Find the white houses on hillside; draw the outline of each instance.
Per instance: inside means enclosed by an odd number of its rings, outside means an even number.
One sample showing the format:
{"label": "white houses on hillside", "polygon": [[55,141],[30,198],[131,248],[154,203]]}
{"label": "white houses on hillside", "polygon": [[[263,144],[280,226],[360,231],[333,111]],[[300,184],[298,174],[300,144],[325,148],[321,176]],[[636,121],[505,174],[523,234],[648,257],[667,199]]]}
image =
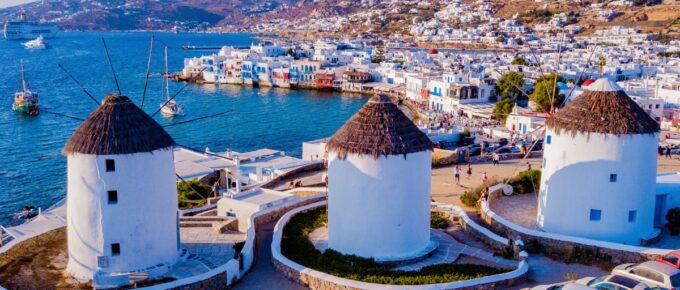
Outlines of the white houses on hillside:
{"label": "white houses on hillside", "polygon": [[544,231],[607,241],[637,245],[653,237],[656,233],[654,225],[658,132],[660,126],[618,86],[607,78],[601,78],[589,86],[586,91],[546,121],[546,130],[544,144],[543,169],[538,204],[537,223]]}
{"label": "white houses on hillside", "polygon": [[326,146],[329,155],[328,176],[328,225],[329,247],[342,253],[374,258],[379,261],[406,260],[425,255],[434,248],[435,243],[430,241],[430,202],[432,141],[412,123],[386,95],[376,95],[369,100],[345,125],[332,136]]}
{"label": "white houses on hillside", "polygon": [[67,159],[67,213],[68,263],[66,271],[76,279],[86,281],[109,276],[137,272],[149,273],[150,278],[165,273],[179,256],[179,240],[178,209],[175,170],[173,162],[174,141],[161,126],[133,103],[128,97],[109,94],[102,103],[78,128],[62,150]]}

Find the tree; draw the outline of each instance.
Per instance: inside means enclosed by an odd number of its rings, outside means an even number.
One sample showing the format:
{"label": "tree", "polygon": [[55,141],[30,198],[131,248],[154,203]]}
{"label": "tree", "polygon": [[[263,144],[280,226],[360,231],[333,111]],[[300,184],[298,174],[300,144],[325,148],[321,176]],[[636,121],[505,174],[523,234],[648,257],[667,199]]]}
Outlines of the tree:
{"label": "tree", "polygon": [[513,60],[511,64],[516,65],[520,65],[524,66],[528,65],[528,61],[522,57],[520,56],[516,56]]}
{"label": "tree", "polygon": [[515,103],[512,99],[508,97],[504,97],[499,101],[495,103],[495,106],[493,110],[494,117],[498,120],[503,124],[505,124],[507,117],[512,111],[515,105]]}
{"label": "tree", "polygon": [[560,82],[564,82],[564,78],[554,73],[550,73],[539,77],[535,82],[533,91],[529,98],[536,106],[536,111],[550,112],[553,104],[558,107],[565,99],[564,95],[561,95],[559,88],[554,81]]}
{"label": "tree", "polygon": [[502,76],[497,82],[496,89],[498,93],[502,98],[510,98],[514,99],[518,98],[522,98],[522,91],[520,90],[525,84],[524,78],[522,73],[511,71]]}
{"label": "tree", "polygon": [[384,48],[382,47],[376,47],[372,59],[371,58],[372,63],[380,63],[384,61],[385,61]]}

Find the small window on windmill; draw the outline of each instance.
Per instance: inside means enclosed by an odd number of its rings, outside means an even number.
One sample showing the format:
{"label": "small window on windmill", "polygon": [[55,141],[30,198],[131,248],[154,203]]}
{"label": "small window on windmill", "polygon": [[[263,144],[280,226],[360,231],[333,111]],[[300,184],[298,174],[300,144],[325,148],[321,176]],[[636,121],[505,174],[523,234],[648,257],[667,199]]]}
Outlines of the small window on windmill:
{"label": "small window on windmill", "polygon": [[628,216],[628,222],[635,222],[636,220],[636,210],[630,210]]}
{"label": "small window on windmill", "polygon": [[546,144],[551,144],[551,135],[547,135],[546,138]]}
{"label": "small window on windmill", "polygon": [[117,190],[112,190],[107,192],[108,198],[108,204],[117,204],[118,200]]}
{"label": "small window on windmill", "polygon": [[610,182],[615,183],[613,182],[617,182],[617,174],[610,174]]}
{"label": "small window on windmill", "polygon": [[119,256],[120,254],[120,244],[118,243],[115,243],[111,244],[111,250],[112,256]]}
{"label": "small window on windmill", "polygon": [[106,166],[106,171],[109,172],[114,172],[115,170],[115,161],[112,159],[107,159],[105,160]]}
{"label": "small window on windmill", "polygon": [[591,209],[590,212],[590,221],[600,221],[601,219],[601,217],[602,211],[597,209]]}

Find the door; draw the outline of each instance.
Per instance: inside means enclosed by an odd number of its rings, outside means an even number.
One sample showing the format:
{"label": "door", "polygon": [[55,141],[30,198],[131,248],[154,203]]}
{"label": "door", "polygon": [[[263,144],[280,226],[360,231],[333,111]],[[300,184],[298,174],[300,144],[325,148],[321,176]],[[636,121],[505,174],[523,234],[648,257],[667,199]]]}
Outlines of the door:
{"label": "door", "polygon": [[666,212],[666,206],[667,194],[659,194],[661,195],[656,195],[656,200],[654,218],[654,226],[663,228],[666,222],[665,216]]}

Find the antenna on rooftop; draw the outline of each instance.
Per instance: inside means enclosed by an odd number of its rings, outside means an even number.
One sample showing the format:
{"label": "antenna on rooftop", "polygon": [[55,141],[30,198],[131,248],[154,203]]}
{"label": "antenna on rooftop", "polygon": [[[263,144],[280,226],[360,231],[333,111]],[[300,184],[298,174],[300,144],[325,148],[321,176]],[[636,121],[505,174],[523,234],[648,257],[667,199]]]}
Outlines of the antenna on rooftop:
{"label": "antenna on rooftop", "polygon": [[110,57],[107,45],[105,40],[103,36],[101,39],[104,47],[108,62],[110,67],[112,71],[113,76],[116,86],[119,95],[123,95],[122,94],[120,87],[115,70],[114,65],[113,67],[112,61]]}
{"label": "antenna on rooftop", "polygon": [[150,46],[147,65],[147,69],[145,77],[143,93],[142,95],[140,107],[141,108],[143,109],[148,83],[148,81],[150,72],[153,50],[154,38],[153,33],[150,38]]}

